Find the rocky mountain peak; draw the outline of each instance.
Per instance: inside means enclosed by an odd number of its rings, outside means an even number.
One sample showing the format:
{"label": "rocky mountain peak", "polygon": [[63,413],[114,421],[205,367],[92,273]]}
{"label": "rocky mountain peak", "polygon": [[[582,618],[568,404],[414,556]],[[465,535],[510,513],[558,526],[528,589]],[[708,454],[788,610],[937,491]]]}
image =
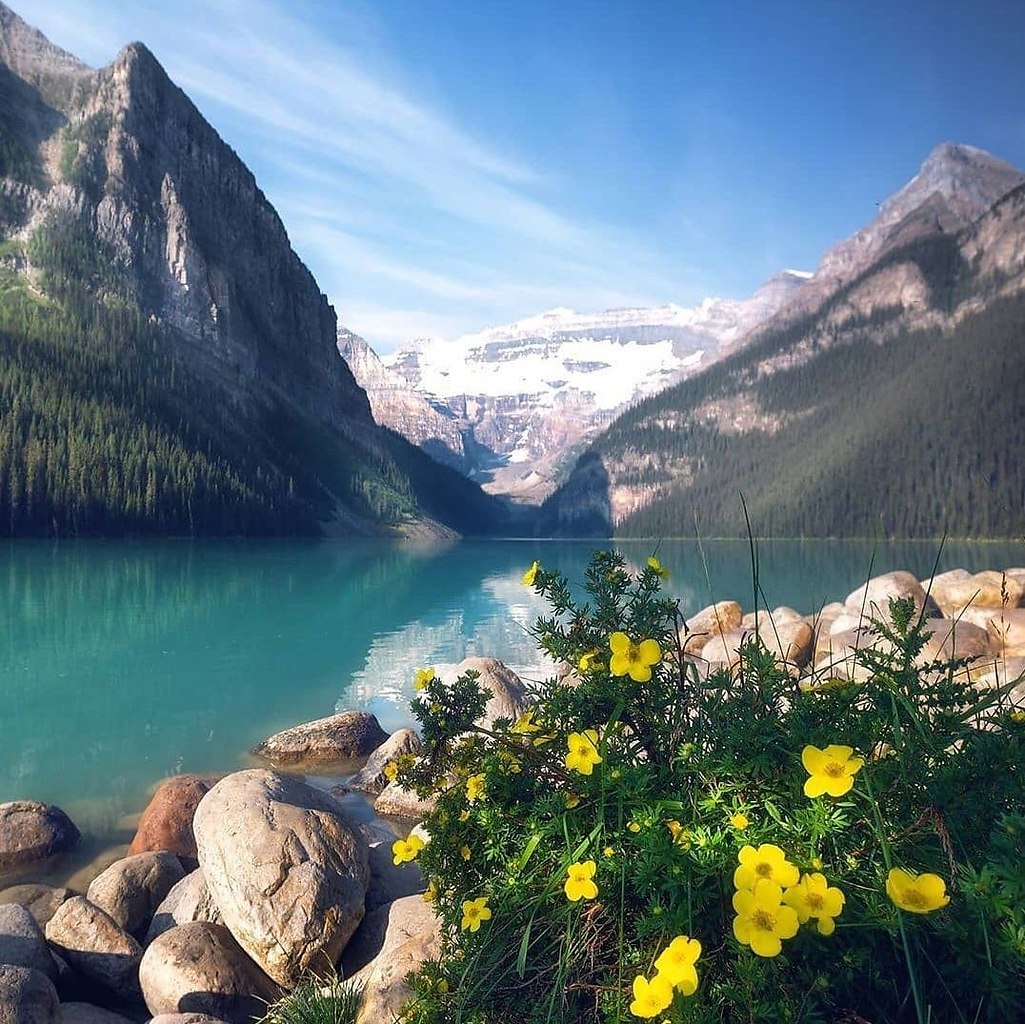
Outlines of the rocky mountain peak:
{"label": "rocky mountain peak", "polygon": [[0,1],[0,61],[25,80],[38,85],[40,80],[55,73],[90,74],[92,69],[71,54],[53,44],[40,32],[22,20],[13,10]]}

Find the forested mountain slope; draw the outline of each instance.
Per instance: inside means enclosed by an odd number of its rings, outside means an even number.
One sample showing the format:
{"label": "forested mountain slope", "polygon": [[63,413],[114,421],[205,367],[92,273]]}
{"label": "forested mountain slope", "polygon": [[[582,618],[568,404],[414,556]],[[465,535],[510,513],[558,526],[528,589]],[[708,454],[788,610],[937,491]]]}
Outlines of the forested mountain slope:
{"label": "forested mountain slope", "polygon": [[109,67],[94,71],[56,48],[0,3],[0,535],[259,534],[375,533],[434,526],[472,533],[494,529],[500,508],[474,485],[374,423],[367,400],[335,348],[335,313],[290,245],[284,227],[245,166],[140,43],[126,47]]}
{"label": "forested mountain slope", "polygon": [[943,195],[934,191],[893,225],[889,244],[877,247],[872,259],[823,297],[821,291],[721,363],[628,411],[584,454],[567,483],[545,505],[539,530],[560,535],[737,536],[746,532],[742,494],[756,534],[779,536],[1020,536],[1025,534],[1025,237],[1025,187],[1010,190],[969,226],[952,231]]}

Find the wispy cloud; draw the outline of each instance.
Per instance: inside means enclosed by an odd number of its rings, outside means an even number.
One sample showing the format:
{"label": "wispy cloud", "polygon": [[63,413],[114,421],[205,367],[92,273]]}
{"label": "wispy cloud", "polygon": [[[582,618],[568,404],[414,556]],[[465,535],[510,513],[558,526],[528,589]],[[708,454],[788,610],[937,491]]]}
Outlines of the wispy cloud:
{"label": "wispy cloud", "polygon": [[683,284],[664,274],[658,256],[627,231],[569,213],[572,188],[506,139],[486,138],[464,129],[433,95],[434,84],[407,80],[368,8],[346,8],[348,40],[319,31],[310,10],[271,0],[188,0],[173,7],[148,1],[129,6],[110,0],[78,0],[72,21],[62,0],[33,0],[32,17],[61,44],[98,64],[113,58],[114,43],[140,38],[152,48],[174,78],[250,165],[283,218],[293,241],[325,289],[341,306],[341,319],[376,343],[393,346],[400,330],[417,335],[443,327],[447,336],[539,311],[538,302],[594,308],[626,299],[676,299]]}

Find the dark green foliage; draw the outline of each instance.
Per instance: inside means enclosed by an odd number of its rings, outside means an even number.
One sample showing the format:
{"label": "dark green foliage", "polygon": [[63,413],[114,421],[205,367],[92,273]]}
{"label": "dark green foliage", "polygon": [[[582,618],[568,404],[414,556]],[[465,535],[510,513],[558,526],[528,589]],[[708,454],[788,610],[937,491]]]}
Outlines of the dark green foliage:
{"label": "dark green foliage", "polygon": [[23,184],[38,187],[41,182],[41,174],[36,162],[26,148],[10,131],[6,125],[0,123],[0,178],[10,178]]}
{"label": "dark green foliage", "polygon": [[[593,452],[611,467],[634,462],[631,453],[652,453],[643,466],[617,473],[617,482],[653,488],[658,496],[619,525],[616,533],[626,536],[744,535],[743,492],[755,530],[762,535],[803,537],[930,536],[1010,537],[1025,533],[1025,397],[1015,383],[1025,379],[1025,297],[998,298],[948,332],[894,328],[895,310],[883,310],[848,326],[810,357],[755,379],[752,366],[784,352],[810,333],[810,319],[765,335],[746,349],[626,413],[596,442]],[[948,310],[964,288],[957,249],[941,238],[921,241],[891,258],[915,259],[930,283],[934,305]],[[781,424],[777,430],[728,431],[694,413],[703,403],[751,401],[758,412]],[[549,517],[563,504],[569,485],[549,503]],[[878,329],[891,320],[887,341],[878,341]]]}

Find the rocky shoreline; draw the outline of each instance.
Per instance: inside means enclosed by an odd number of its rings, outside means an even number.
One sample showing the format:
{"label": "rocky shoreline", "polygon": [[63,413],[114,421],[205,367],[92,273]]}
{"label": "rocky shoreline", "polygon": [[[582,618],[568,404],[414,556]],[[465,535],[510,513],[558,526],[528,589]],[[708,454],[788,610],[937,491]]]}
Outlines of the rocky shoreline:
{"label": "rocky shoreline", "polygon": [[[180,774],[161,783],[143,813],[127,853],[103,869],[83,892],[31,882],[0,891],[0,1020],[14,1024],[114,1024],[150,1020],[163,1024],[248,1023],[306,976],[337,965],[340,975],[367,984],[361,1022],[391,1019],[408,995],[405,974],[438,950],[439,930],[416,865],[394,865],[390,845],[430,808],[389,778],[385,769],[396,757],[420,751],[419,737],[407,728],[388,736],[371,714],[347,711],[270,736],[252,752],[270,766],[218,776]],[[738,648],[756,633],[799,682],[811,689],[823,679],[857,679],[865,670],[855,662],[854,650],[885,643],[869,620],[886,616],[890,597],[908,598],[928,616],[932,634],[918,661],[924,669],[936,660],[967,659],[963,670],[978,687],[990,687],[1025,679],[1025,567],[971,574],[959,569],[922,581],[905,572],[886,573],[812,616],[787,608],[745,613],[737,602],[721,601],[691,616],[679,635],[681,656],[701,675],[739,661]],[[0,804],[0,874],[44,863],[77,844],[80,832],[59,808],[27,800]],[[475,668],[492,696],[481,722],[517,717],[527,706],[528,692],[518,676],[494,659],[474,658],[441,671],[443,678]],[[380,818],[366,823],[350,812],[353,793],[361,794]],[[330,791],[309,783],[301,773],[344,776]],[[1007,694],[1013,705],[1025,707],[1025,681]]]}

